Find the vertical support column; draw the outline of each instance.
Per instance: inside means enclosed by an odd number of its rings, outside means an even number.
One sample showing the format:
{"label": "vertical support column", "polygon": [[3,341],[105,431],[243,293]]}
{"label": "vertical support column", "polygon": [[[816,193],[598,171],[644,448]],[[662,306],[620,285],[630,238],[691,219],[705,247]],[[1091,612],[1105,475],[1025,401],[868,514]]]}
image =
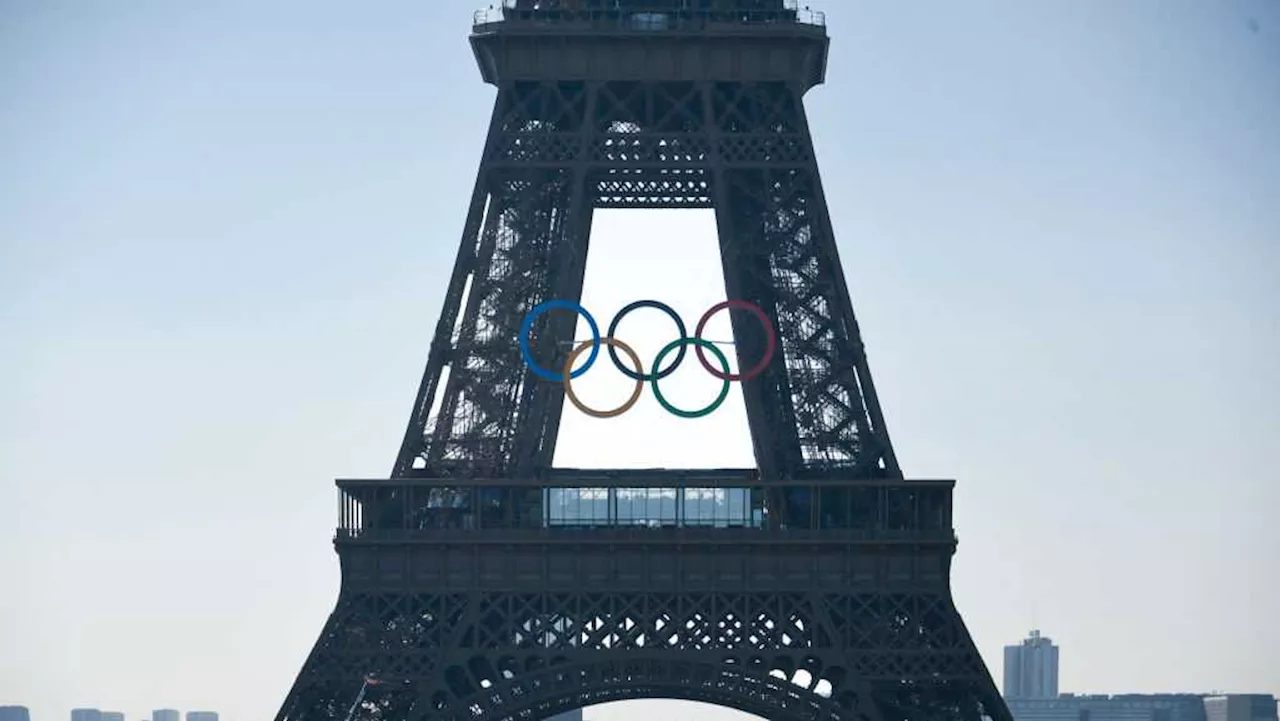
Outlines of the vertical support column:
{"label": "vertical support column", "polygon": [[[474,336],[481,302],[491,291],[492,282],[487,272],[493,260],[499,229],[499,220],[511,202],[506,193],[494,187],[489,196],[489,208],[480,231],[469,277],[471,284],[457,337],[460,343]],[[467,430],[459,427],[458,410],[461,395],[469,391],[469,379],[467,373],[451,373],[444,388],[436,391],[442,395],[437,422],[431,433],[426,450],[427,467],[443,460],[456,433]],[[505,182],[500,173],[487,173],[490,182],[502,187]],[[461,353],[454,353],[452,327],[449,337],[451,362],[455,356],[465,358],[466,349]]]}
{"label": "vertical support column", "polygon": [[490,191],[487,163],[492,154],[506,109],[507,96],[500,90],[494,106],[476,179],[453,270],[434,335],[431,342],[426,368],[417,393],[401,447],[391,473],[392,479],[412,475],[416,459],[425,457],[426,453],[428,417],[437,393],[443,390],[438,386],[445,366],[451,361],[453,347],[452,334],[460,313],[464,287],[475,271],[481,228]]}
{"label": "vertical support column", "polygon": [[[585,186],[588,132],[582,84],[543,81],[512,83],[500,88],[464,244],[470,251],[455,273],[455,289],[437,332],[435,364],[430,366],[397,470],[411,474],[414,462],[425,454],[431,475],[480,474],[500,477],[524,472],[537,464],[548,417],[557,422],[562,390],[526,370],[519,347],[522,316],[545,299],[579,297],[590,225],[590,199]],[[540,317],[536,333],[552,360],[569,352],[559,345],[572,339],[574,318]],[[428,429],[426,417],[438,396],[440,409],[434,428]],[[438,379],[446,362],[452,372],[443,391]],[[457,309],[468,277],[471,283],[465,309]],[[460,311],[462,321],[455,344],[450,336]],[[575,152],[565,152],[566,137],[579,146]],[[416,440],[430,432],[429,443]],[[491,198],[484,213],[484,198]]]}
{"label": "vertical support column", "polygon": [[[724,120],[717,106],[717,83],[706,82],[702,94],[704,125],[708,138],[709,172],[726,294],[730,300],[748,300],[760,307],[771,320],[777,317],[772,299],[762,296],[767,284],[751,284],[746,280],[749,275],[760,272],[761,260],[755,256],[758,246],[748,228],[749,219],[756,209],[746,207],[733,191],[733,173],[725,153]],[[777,422],[776,414],[784,409],[770,402],[766,384],[785,380],[784,348],[780,342],[769,368],[756,378],[740,383],[757,467],[764,484],[765,527],[776,530],[785,523],[781,490],[768,481],[783,479],[794,464],[791,457],[798,455],[798,441],[793,437],[795,426]],[[739,370],[755,364],[764,352],[765,344],[759,340],[752,344],[748,339],[762,337],[760,330],[746,327],[741,313],[730,317]],[[745,322],[758,323],[757,319],[749,318]]]}
{"label": "vertical support column", "polygon": [[[594,192],[590,186],[594,142],[597,135],[596,107],[599,90],[597,83],[587,82],[583,88],[584,95],[583,112],[578,128],[579,135],[571,167],[569,198],[564,228],[550,254],[554,263],[549,284],[552,298],[581,302],[594,209]],[[523,474],[552,467],[564,405],[564,392],[560,385],[541,381],[529,373],[529,382],[536,390],[522,407],[527,410],[522,419],[515,473]],[[555,357],[559,363],[568,357],[579,317],[564,314],[546,320],[545,331],[547,339],[557,344]]]}
{"label": "vertical support column", "polygon": [[[803,111],[800,88],[781,83],[719,83],[710,101],[721,138],[712,158],[717,165],[716,213],[724,205],[728,218],[720,230],[729,293],[761,305],[775,320],[779,343],[777,360],[756,382],[743,383],[752,416],[752,432],[771,443],[772,459],[759,458],[761,469],[794,477],[836,474],[855,477],[881,477],[898,471],[881,424],[878,405],[864,394],[866,361],[835,247]],[[741,355],[759,333],[745,317],[733,324]],[[763,402],[749,400],[758,392]]]}
{"label": "vertical support column", "polygon": [[844,336],[850,346],[846,351],[854,358],[853,373],[867,411],[869,426],[865,430],[867,440],[874,443],[876,455],[883,464],[884,473],[887,477],[901,479],[903,475],[892,446],[883,413],[873,381],[860,328],[853,310],[853,305],[840,258],[815,152],[806,112],[802,103],[797,99],[797,125],[803,136],[808,153],[816,222],[820,229],[820,237],[826,241],[821,244],[820,254],[833,281],[832,285],[840,312],[840,320],[847,330]]}
{"label": "vertical support column", "polygon": [[[771,299],[762,296],[760,285],[749,290],[746,280],[752,265],[759,274],[761,261],[756,255],[759,250],[753,245],[754,235],[746,226],[749,216],[763,213],[763,209],[745,207],[732,191],[733,171],[724,152],[724,120],[717,111],[716,102],[717,83],[707,82],[703,84],[702,101],[705,128],[708,138],[708,164],[726,294],[729,299],[750,301],[760,306],[771,319],[776,317]],[[776,422],[765,388],[767,383],[776,382],[786,369],[782,357],[783,348],[779,343],[773,363],[757,378],[741,383],[755,458],[762,478],[771,480],[780,478],[791,464],[788,457],[798,453],[793,424],[789,434],[786,426]],[[747,325],[758,321],[738,314],[731,317],[736,354],[740,369],[755,364],[765,349],[763,342],[747,343],[748,338],[762,338],[761,332]]]}

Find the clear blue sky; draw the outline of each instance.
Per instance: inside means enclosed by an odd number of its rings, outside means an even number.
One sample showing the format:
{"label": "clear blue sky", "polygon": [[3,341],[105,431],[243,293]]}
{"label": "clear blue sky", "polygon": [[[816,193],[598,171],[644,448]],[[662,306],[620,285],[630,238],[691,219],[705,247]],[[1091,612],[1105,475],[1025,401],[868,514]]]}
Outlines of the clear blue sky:
{"label": "clear blue sky", "polygon": [[[230,721],[259,721],[273,715],[336,598],[339,570],[329,542],[335,519],[333,476],[376,477],[388,473],[412,401],[453,259],[494,91],[480,83],[467,44],[471,2],[0,0],[0,509],[0,703],[27,703],[40,721],[63,718],[74,704],[120,709],[136,719],[153,707],[216,708]],[[1000,674],[999,648],[1038,626],[1062,645],[1062,689],[1085,692],[1234,690],[1280,692],[1280,529],[1276,528],[1280,253],[1280,4],[1272,0],[975,0],[966,3],[826,2],[833,42],[828,85],[810,94],[809,108],[840,247],[899,459],[912,477],[957,477],[955,596],[994,674]],[[587,281],[587,303],[605,317],[633,298],[662,297],[691,317],[722,296],[709,213],[600,214]],[[740,399],[704,422],[665,419],[647,398],[634,418],[595,422],[566,410],[561,465],[717,465],[749,463]],[[653,707],[635,703],[592,713],[609,721],[650,719]],[[638,317],[628,334],[657,348],[668,326]]]}

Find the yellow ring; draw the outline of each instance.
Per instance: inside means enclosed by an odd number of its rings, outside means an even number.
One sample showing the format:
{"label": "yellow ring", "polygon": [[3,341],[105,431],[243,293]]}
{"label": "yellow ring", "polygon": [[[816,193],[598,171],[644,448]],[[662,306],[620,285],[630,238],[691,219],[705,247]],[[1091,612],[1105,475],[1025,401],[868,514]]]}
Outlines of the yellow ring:
{"label": "yellow ring", "polygon": [[634,392],[630,398],[619,408],[609,411],[597,411],[586,406],[578,398],[572,388],[571,371],[576,360],[583,352],[594,345],[595,340],[587,340],[578,345],[567,357],[563,373],[563,386],[567,397],[581,412],[595,418],[611,418],[619,416],[631,409],[638,401],[642,394],[644,386],[643,374],[643,364],[634,350],[622,341],[610,337],[600,339],[600,343],[620,349],[629,357],[634,364],[637,376],[642,377],[636,381]]}

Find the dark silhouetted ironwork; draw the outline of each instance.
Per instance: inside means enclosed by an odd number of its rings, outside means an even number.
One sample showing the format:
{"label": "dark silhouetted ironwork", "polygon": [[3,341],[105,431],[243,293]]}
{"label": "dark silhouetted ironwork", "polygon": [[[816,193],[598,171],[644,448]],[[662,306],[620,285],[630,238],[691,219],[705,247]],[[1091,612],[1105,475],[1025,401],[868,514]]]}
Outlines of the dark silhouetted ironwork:
{"label": "dark silhouetted ironwork", "polygon": [[[640,697],[688,698],[732,707],[778,721],[1011,720],[949,594],[949,570],[956,543],[951,520],[952,481],[905,481],[890,444],[839,261],[801,97],[824,80],[828,40],[822,17],[779,0],[517,1],[477,14],[471,43],[483,76],[498,94],[453,274],[414,408],[390,480],[339,481],[342,589],[334,611],[278,715],[277,721],[383,720],[534,721],[581,706]],[[551,468],[564,399],[561,385],[538,380],[523,364],[517,339],[525,313],[548,299],[579,300],[594,208],[714,208],[728,297],[758,304],[775,320],[780,350],[763,374],[742,384],[758,468],[725,470],[581,471]],[[558,368],[572,344],[576,317],[555,311],[541,316],[533,328],[534,353],[542,367]],[[732,315],[739,364],[747,368],[762,355],[765,334],[750,313]]]}

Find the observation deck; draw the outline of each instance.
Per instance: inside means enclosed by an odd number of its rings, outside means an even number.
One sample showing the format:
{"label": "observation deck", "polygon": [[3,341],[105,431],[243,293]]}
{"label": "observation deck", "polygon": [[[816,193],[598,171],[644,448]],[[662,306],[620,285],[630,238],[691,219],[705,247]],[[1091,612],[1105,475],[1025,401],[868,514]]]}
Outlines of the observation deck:
{"label": "observation deck", "polygon": [[334,542],[342,562],[344,583],[365,588],[399,587],[407,582],[445,590],[508,587],[639,592],[669,589],[720,591],[820,589],[848,592],[850,588],[945,588],[956,543],[951,519],[953,480],[842,480],[762,481],[754,469],[585,471],[556,468],[545,477],[526,481],[469,479],[339,480],[339,524]]}
{"label": "observation deck", "polygon": [[504,0],[499,5],[475,11],[471,45],[485,82],[497,85],[506,80],[551,79],[681,81],[697,80],[746,81],[790,80],[811,87],[825,80],[828,41],[824,13],[799,6],[797,0]]}
{"label": "observation deck", "polygon": [[882,479],[762,481],[756,471],[747,469],[602,471],[555,469],[547,477],[523,483],[509,479],[451,479],[339,480],[340,516],[336,541],[399,541],[452,539],[502,543],[524,540],[577,543],[631,540],[679,542],[695,538],[749,542],[754,539],[773,543],[790,540],[806,542],[955,543],[951,520],[951,496],[955,481]]}

